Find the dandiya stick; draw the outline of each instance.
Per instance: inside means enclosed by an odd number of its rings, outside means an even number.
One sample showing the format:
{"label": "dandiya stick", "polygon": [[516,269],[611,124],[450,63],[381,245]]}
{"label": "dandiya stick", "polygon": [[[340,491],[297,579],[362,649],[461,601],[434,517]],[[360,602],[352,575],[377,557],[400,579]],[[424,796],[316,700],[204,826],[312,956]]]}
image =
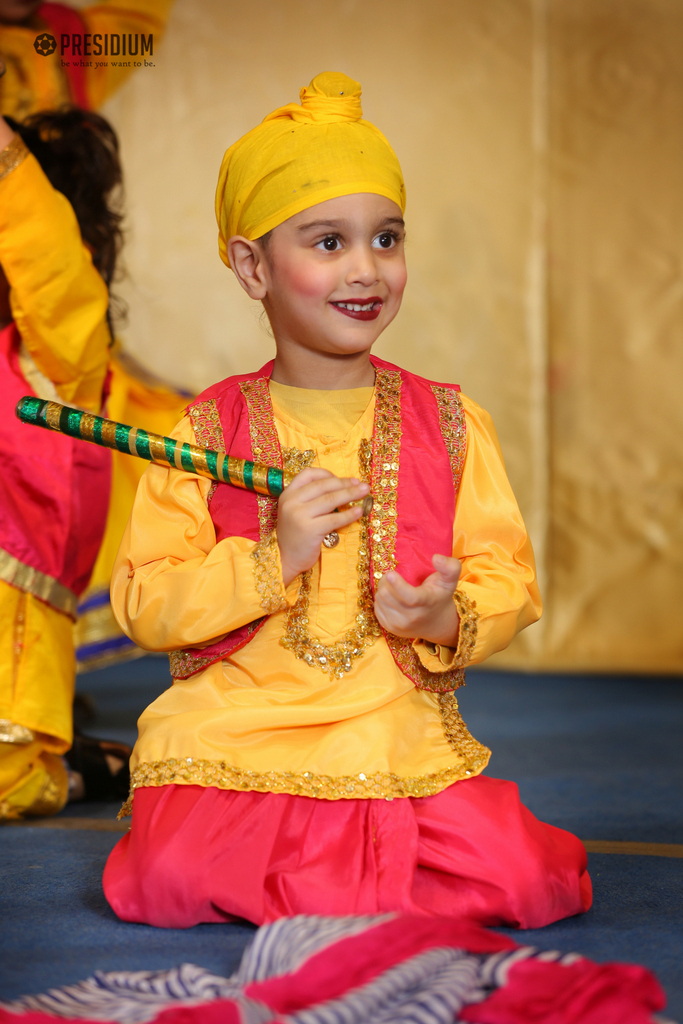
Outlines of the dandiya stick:
{"label": "dandiya stick", "polygon": [[[127,454],[136,456],[162,466],[174,468],[257,493],[278,497],[296,475],[284,470],[176,440],[57,403],[26,395],[18,401],[15,411],[16,415],[22,422],[38,426]],[[369,496],[361,500],[364,516],[368,515],[372,506],[372,500]]]}
{"label": "dandiya stick", "polygon": [[294,476],[281,469],[265,465],[180,441],[53,402],[27,396],[20,399],[16,407],[16,415],[23,422],[42,427],[124,453],[136,456],[162,466],[174,468],[262,494],[278,497]]}

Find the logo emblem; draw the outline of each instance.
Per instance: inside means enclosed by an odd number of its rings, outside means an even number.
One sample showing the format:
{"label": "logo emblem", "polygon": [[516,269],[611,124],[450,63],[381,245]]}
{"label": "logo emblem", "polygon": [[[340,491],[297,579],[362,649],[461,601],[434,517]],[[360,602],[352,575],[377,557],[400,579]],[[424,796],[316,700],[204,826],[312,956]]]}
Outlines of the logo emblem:
{"label": "logo emblem", "polygon": [[33,46],[37,53],[43,56],[48,56],[55,52],[57,47],[57,42],[54,36],[47,33],[43,33],[38,35],[34,41]]}

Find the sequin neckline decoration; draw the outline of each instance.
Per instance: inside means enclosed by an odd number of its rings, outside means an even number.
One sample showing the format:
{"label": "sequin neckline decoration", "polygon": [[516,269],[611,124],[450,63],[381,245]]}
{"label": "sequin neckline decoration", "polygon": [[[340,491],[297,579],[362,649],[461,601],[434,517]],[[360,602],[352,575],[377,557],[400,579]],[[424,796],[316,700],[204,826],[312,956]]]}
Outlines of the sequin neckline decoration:
{"label": "sequin neckline decoration", "polygon": [[[341,640],[333,644],[325,644],[309,631],[309,618],[312,570],[308,570],[302,576],[298,599],[287,615],[284,634],[280,640],[280,645],[293,653],[295,657],[312,667],[328,673],[331,679],[340,679],[353,668],[354,663],[381,635],[381,630],[374,614],[374,602],[370,581],[369,523],[366,517],[360,520],[360,539],[357,568],[358,586],[357,611],[355,625],[345,632]],[[312,463],[315,456],[315,451],[300,452],[296,449],[283,449],[284,468],[299,471]],[[359,474],[361,480],[368,480],[370,476],[372,444],[369,439],[362,439],[359,449]]]}

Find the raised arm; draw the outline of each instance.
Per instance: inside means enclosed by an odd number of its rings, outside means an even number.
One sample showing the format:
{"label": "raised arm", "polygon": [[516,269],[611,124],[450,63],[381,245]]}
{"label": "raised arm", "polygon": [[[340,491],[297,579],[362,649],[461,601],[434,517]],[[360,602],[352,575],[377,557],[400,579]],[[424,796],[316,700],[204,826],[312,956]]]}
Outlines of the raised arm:
{"label": "raised arm", "polygon": [[[143,54],[141,39],[137,40],[137,57],[120,54],[88,58],[92,66],[85,69],[88,96],[92,107],[97,110],[123,83],[135,71],[134,64],[136,60],[142,64],[141,73],[145,73],[145,60],[148,64],[157,61],[157,49],[169,15],[173,0],[104,0],[104,2],[87,6],[79,11],[89,34],[106,34],[131,35],[135,46],[135,36],[145,36],[145,50]],[[152,36],[152,53],[149,48],[149,36]]]}
{"label": "raised arm", "polygon": [[106,285],[94,267],[89,253],[83,242],[74,212],[66,198],[52,187],[37,161],[0,117],[0,265],[9,285],[9,301],[12,315],[26,349],[39,371],[52,382],[62,400],[90,409],[98,409],[101,403],[103,382],[106,375],[110,337],[106,317],[109,298]]}

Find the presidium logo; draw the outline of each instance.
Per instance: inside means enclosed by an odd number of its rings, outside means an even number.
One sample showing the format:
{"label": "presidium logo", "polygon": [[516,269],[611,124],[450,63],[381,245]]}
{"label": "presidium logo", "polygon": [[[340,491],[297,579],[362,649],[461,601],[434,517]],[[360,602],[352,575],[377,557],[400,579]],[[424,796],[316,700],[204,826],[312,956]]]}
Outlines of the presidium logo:
{"label": "presidium logo", "polygon": [[[84,61],[83,58],[114,57],[141,57],[153,55],[153,32],[147,35],[140,33],[62,33],[60,36],[59,49],[62,59],[65,55],[79,60],[72,60],[73,66],[102,66],[105,62]],[[49,33],[41,33],[35,39],[33,45],[38,54],[47,57],[56,52],[58,47],[57,39]],[[130,62],[126,63],[111,61],[119,66],[130,66]],[[153,66],[152,62],[145,60],[145,66]],[[135,61],[134,66],[141,66],[142,61]],[[69,62],[62,61],[63,65],[69,66]]]}
{"label": "presidium logo", "polygon": [[57,48],[57,43],[55,37],[47,33],[42,33],[37,36],[33,45],[37,53],[43,56],[48,56],[55,52]]}

